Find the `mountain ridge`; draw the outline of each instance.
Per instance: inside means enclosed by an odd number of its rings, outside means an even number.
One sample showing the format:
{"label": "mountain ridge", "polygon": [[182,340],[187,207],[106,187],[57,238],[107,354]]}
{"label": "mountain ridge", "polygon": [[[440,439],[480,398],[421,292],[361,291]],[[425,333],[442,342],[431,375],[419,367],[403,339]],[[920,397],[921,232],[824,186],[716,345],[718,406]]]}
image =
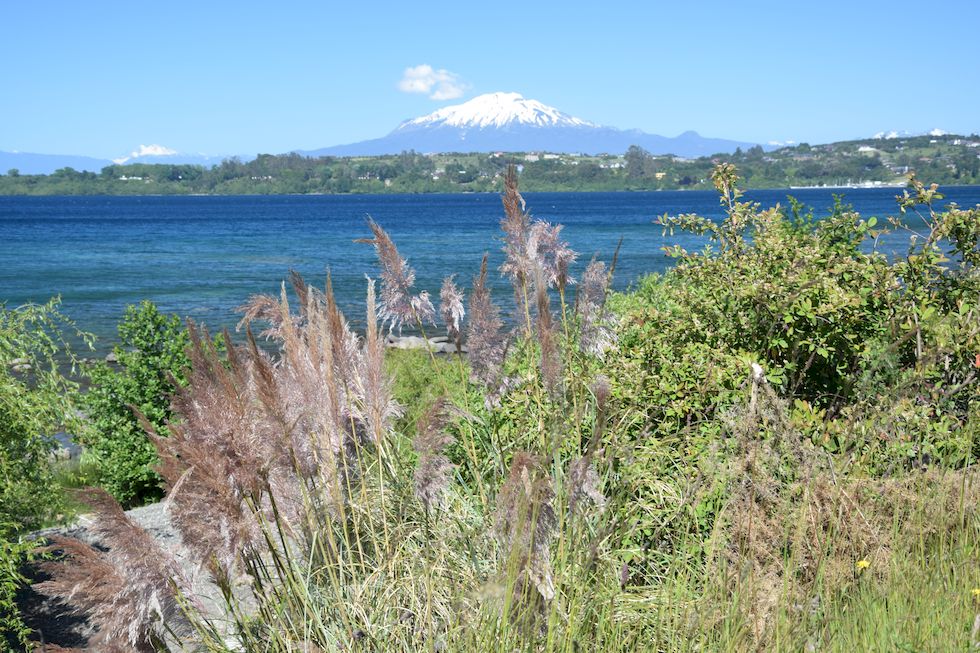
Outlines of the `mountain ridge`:
{"label": "mountain ridge", "polygon": [[[144,164],[197,165],[208,167],[218,164],[229,156],[211,156],[203,154],[191,154],[183,153],[158,145],[140,145],[138,149],[124,156],[113,159],[106,159],[81,155],[47,154],[24,152],[12,152],[0,151],[0,174],[5,174],[10,170],[15,169],[21,174],[50,174],[60,169],[71,168],[80,172],[99,172],[105,167],[115,165]],[[238,157],[244,161],[252,160],[254,156]]]}
{"label": "mountain ridge", "polygon": [[625,130],[602,125],[576,117],[515,92],[498,92],[481,95],[463,103],[442,108],[425,116],[405,120],[386,136],[359,142],[297,152],[309,156],[348,156],[393,154],[400,151],[439,152],[540,151],[594,154],[602,153],[622,154],[633,144],[655,154],[672,154],[684,157],[695,157],[753,147],[756,143],[717,138],[707,138],[690,129],[675,137],[667,137],[634,129]]}

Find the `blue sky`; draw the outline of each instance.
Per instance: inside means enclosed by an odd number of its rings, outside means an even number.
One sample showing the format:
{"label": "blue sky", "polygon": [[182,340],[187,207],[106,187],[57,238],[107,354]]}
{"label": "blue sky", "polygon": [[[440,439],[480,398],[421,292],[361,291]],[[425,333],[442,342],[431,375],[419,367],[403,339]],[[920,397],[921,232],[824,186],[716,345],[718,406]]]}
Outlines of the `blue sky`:
{"label": "blue sky", "polygon": [[[515,91],[592,122],[672,136],[691,128],[704,135],[758,142],[794,140],[814,143],[868,136],[883,130],[980,132],[980,2],[890,2],[654,2],[324,2],[63,2],[6,0],[0,8],[0,150],[116,157],[155,143],[179,151],[222,155],[311,149],[385,135],[401,121],[491,91]],[[401,85],[409,68],[416,74]]]}

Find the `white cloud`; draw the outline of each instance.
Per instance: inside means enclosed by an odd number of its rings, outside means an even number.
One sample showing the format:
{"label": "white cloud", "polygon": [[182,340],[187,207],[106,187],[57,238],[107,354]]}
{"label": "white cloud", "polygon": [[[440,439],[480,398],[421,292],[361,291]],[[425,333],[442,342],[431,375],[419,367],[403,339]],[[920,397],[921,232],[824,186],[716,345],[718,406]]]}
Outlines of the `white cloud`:
{"label": "white cloud", "polygon": [[158,144],[146,145],[141,144],[138,150],[131,155],[135,157],[148,156],[164,156],[177,154],[177,151]]}
{"label": "white cloud", "polygon": [[469,87],[457,74],[444,69],[433,69],[429,64],[422,64],[417,66],[406,68],[398,85],[399,90],[408,93],[424,94],[435,100],[447,100],[461,97]]}
{"label": "white cloud", "polygon": [[145,145],[140,144],[139,148],[130,153],[128,156],[120,157],[112,161],[117,164],[122,164],[132,159],[149,156],[166,156],[178,154],[178,152],[174,150],[158,144]]}

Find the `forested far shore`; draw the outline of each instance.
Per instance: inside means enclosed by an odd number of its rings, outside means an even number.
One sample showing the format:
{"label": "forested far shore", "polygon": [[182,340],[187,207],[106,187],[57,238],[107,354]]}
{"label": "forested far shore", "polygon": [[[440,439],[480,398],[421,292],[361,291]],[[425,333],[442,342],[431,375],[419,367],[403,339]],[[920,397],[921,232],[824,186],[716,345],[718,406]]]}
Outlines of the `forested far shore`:
{"label": "forested far shore", "polygon": [[197,165],[145,164],[109,165],[97,173],[63,168],[49,175],[24,174],[13,168],[0,176],[0,195],[183,195],[401,193],[458,192],[501,192],[507,165],[516,165],[525,191],[637,191],[711,188],[711,169],[720,163],[736,163],[748,186],[756,189],[816,186],[902,185],[910,172],[944,185],[980,185],[980,137],[975,134],[866,139],[811,146],[804,143],[766,152],[761,146],[695,159],[651,154],[634,145],[625,154],[589,155],[536,152],[423,154],[409,150],[396,155],[361,157],[308,157],[293,153],[281,155],[262,154],[250,162],[231,157],[210,168]]}

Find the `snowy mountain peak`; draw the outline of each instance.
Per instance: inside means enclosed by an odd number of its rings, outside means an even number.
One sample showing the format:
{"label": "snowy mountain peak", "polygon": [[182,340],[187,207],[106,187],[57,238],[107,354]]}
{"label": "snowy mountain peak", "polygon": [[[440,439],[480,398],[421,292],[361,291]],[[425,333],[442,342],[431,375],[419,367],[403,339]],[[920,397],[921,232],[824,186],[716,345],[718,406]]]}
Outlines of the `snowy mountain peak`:
{"label": "snowy mountain peak", "polygon": [[481,95],[462,104],[445,107],[430,114],[403,122],[395,131],[424,127],[448,126],[460,128],[500,128],[518,125],[536,127],[597,127],[598,125],[569,115],[535,100],[525,99],[520,93],[510,93],[498,92]]}
{"label": "snowy mountain peak", "polygon": [[700,137],[696,132],[686,132],[674,138],[670,138],[637,130],[623,130],[599,125],[570,115],[535,100],[527,99],[518,93],[497,92],[478,96],[464,103],[445,107],[428,115],[404,121],[386,136],[350,144],[334,146],[301,153],[310,156],[356,156],[390,154],[412,150],[423,153],[452,152],[532,152],[622,153],[635,144],[654,154],[670,154],[690,158],[752,147],[754,143]]}
{"label": "snowy mountain peak", "polygon": [[177,155],[177,151],[161,145],[157,144],[146,145],[140,144],[139,148],[131,152],[129,155],[113,159],[113,162],[121,165],[136,159],[150,157],[163,157]]}

